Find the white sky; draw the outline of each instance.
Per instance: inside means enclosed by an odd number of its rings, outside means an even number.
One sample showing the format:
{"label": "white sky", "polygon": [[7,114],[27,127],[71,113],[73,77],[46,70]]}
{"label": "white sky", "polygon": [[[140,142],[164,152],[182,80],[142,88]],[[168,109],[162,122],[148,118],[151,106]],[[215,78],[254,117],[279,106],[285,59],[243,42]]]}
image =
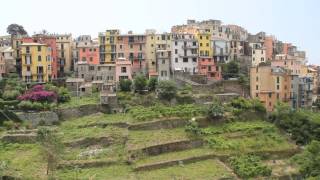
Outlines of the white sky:
{"label": "white sky", "polygon": [[307,51],[307,55],[310,63],[320,64],[320,42],[320,8],[320,1],[314,0],[203,0],[88,0],[0,0],[0,35],[6,34],[6,27],[12,23],[23,25],[30,35],[31,33],[45,29],[50,32],[63,33],[72,33],[74,37],[83,34],[89,34],[96,38],[98,33],[110,28],[116,28],[124,32],[131,30],[138,33],[143,33],[145,29],[152,28],[161,32],[165,31],[169,32],[172,25],[187,23],[187,19],[205,20],[208,19],[219,19],[228,24],[235,24],[243,26],[251,33],[256,33],[260,31],[264,31],[275,36],[280,40],[294,43],[301,49]]}

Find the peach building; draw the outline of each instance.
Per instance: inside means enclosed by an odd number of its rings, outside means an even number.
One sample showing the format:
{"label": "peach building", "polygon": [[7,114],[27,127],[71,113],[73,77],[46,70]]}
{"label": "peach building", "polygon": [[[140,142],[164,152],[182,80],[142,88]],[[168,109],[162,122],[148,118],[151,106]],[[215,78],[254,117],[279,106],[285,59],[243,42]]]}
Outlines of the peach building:
{"label": "peach building", "polygon": [[122,79],[130,79],[131,81],[132,77],[132,66],[131,61],[130,61],[125,58],[118,58],[116,61],[116,82],[118,82]]}
{"label": "peach building", "polygon": [[285,102],[289,102],[290,98],[291,78],[290,73],[283,68],[279,67],[265,66],[260,65],[256,67],[251,67],[250,72],[250,92],[252,98],[258,98],[264,105],[269,112],[273,111],[275,104],[279,101]]}
{"label": "peach building", "polygon": [[213,58],[207,57],[200,57],[198,63],[198,73],[204,75],[209,79],[207,80],[221,80],[221,67],[217,66],[217,65]]}
{"label": "peach building", "polygon": [[285,54],[280,54],[275,56],[275,59],[272,60],[271,63],[272,66],[285,68],[289,70],[290,70],[291,74],[299,75],[303,75],[303,69],[305,65],[304,62],[304,60],[302,60],[296,57]]}
{"label": "peach building", "polygon": [[274,51],[274,47],[275,37],[273,36],[266,36],[264,41],[264,45],[266,50],[266,60],[272,60],[273,58]]}
{"label": "peach building", "polygon": [[117,49],[117,57],[120,58],[124,58],[130,61],[132,66],[132,74],[134,75],[138,73],[141,73],[146,74],[146,66],[145,55],[146,37],[145,35],[135,34],[134,34],[130,31],[129,30],[128,34],[123,35],[119,35],[117,38],[117,45],[116,43]]}

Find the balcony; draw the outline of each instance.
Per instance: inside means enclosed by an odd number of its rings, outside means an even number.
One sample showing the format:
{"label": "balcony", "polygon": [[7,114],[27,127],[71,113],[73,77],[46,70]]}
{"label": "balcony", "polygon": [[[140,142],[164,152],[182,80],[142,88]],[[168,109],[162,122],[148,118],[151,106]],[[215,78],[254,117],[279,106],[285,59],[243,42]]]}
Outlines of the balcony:
{"label": "balcony", "polygon": [[187,54],[185,55],[179,55],[179,57],[198,57],[198,54]]}
{"label": "balcony", "polygon": [[182,48],[185,49],[196,49],[199,47],[197,45],[193,46],[195,45],[183,45]]}

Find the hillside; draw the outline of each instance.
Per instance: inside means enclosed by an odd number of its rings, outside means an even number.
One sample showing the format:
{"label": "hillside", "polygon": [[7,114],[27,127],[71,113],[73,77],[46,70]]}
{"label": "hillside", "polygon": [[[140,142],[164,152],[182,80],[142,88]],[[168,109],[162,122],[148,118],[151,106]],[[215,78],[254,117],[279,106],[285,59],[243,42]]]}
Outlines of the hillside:
{"label": "hillside", "polygon": [[[65,121],[59,125],[50,127],[62,141],[65,146],[57,169],[54,173],[58,179],[245,179],[249,177],[280,178],[299,174],[297,167],[290,163],[289,158],[299,151],[298,147],[282,132],[272,124],[260,119],[243,119],[228,121],[217,121],[207,120],[201,111],[191,112],[187,118],[173,110],[178,108],[172,107],[171,113],[161,113],[151,108],[140,108],[134,111],[144,114],[147,118],[136,116],[135,112],[123,114],[104,114],[100,113]],[[23,179],[46,179],[46,161],[42,158],[40,145],[35,141],[36,132],[8,131],[1,134],[13,136],[10,143],[1,142],[0,155],[0,162],[6,162],[6,167],[2,170],[4,174]],[[23,136],[28,136],[31,140],[27,143],[12,143]],[[193,119],[200,126],[192,126],[189,119]],[[188,107],[179,106],[181,112],[188,111]],[[246,169],[240,167],[245,165]]]}

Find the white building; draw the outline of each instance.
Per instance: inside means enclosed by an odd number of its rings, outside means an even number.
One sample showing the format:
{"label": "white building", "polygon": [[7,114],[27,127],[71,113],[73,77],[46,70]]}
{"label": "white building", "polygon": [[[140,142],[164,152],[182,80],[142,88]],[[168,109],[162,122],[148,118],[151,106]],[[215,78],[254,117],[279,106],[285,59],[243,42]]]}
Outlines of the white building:
{"label": "white building", "polygon": [[171,65],[172,71],[183,71],[188,73],[193,74],[197,73],[198,69],[197,67],[198,65],[198,44],[197,40],[194,35],[190,34],[175,34],[173,35],[172,46],[172,52]]}
{"label": "white building", "polygon": [[265,62],[266,62],[266,50],[264,46],[263,47],[262,43],[250,43],[250,47],[252,48],[252,61],[251,65],[254,66],[258,66],[260,63]]}

